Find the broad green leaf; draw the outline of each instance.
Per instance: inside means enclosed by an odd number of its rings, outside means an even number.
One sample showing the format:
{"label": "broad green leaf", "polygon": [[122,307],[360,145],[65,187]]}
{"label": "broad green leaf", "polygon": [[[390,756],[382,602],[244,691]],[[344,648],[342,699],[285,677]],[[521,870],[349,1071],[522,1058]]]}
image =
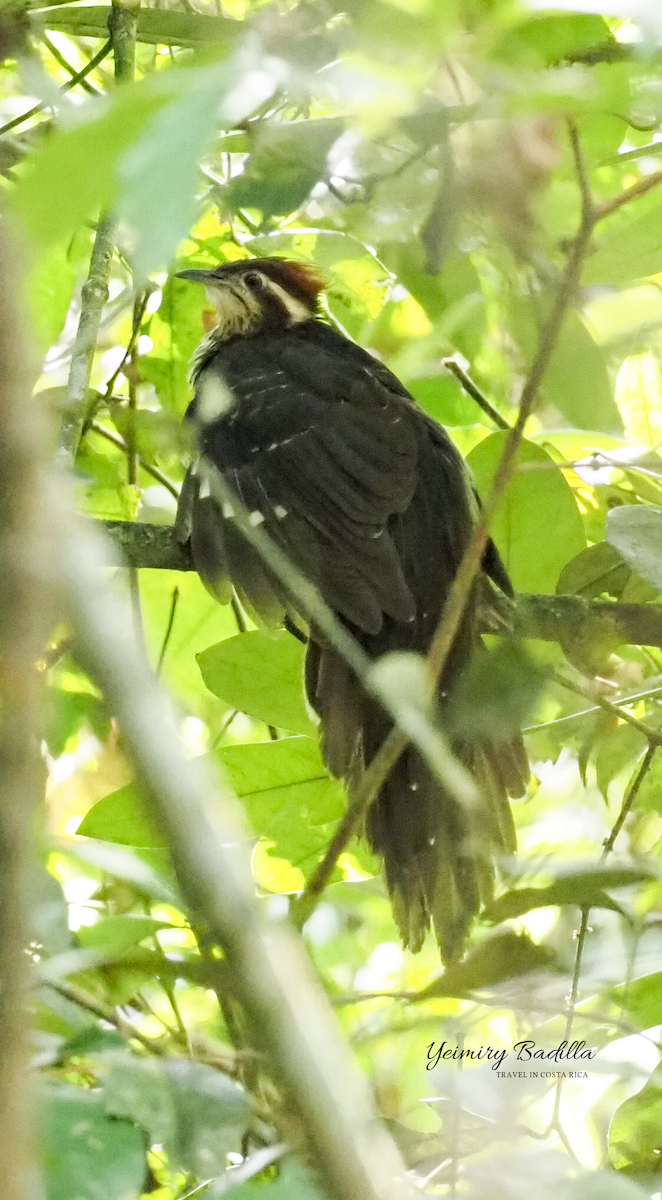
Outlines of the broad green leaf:
{"label": "broad green leaf", "polygon": [[39,1136],[46,1188],[47,1200],[125,1200],[141,1191],[146,1183],[147,1170],[144,1135],[129,1121],[109,1118],[104,1111],[101,1094],[62,1083],[49,1083],[43,1090]]}
{"label": "broad green leaf", "polygon": [[[142,8],[138,16],[137,39],[147,43],[197,48],[215,44],[231,46],[242,33],[241,23],[231,20],[190,11]],[[107,37],[109,6],[97,6],[76,4],[51,7],[33,15],[35,25],[64,32],[76,37]]]}
{"label": "broad green leaf", "polygon": [[608,1137],[609,1157],[616,1170],[651,1175],[659,1170],[660,1156],[662,1152],[662,1075],[657,1071],[651,1077],[643,1089],[623,1103],[616,1111],[610,1124]]}
{"label": "broad green leaf", "polygon": [[[662,289],[652,282],[616,291],[602,292],[587,304],[583,311],[589,328],[598,343],[604,345],[638,337],[648,339],[652,331],[662,326]],[[620,404],[617,386],[616,400],[625,420],[625,415]]]}
{"label": "broad green leaf", "polygon": [[206,686],[229,705],[267,724],[296,733],[312,733],[314,726],[305,704],[303,688],[303,669],[305,649],[299,641],[286,631],[267,632],[255,630],[237,635],[209,648],[196,656]]}
{"label": "broad green leaf", "polygon": [[644,754],[648,744],[645,735],[631,725],[623,723],[615,729],[610,729],[606,736],[599,741],[596,762],[596,781],[604,799],[608,802],[608,788],[614,778],[627,768],[631,770]]}
{"label": "broad green leaf", "polygon": [[177,1142],[176,1160],[181,1167],[202,1178],[219,1174],[226,1169],[227,1153],[240,1151],[243,1135],[251,1117],[250,1104],[246,1095],[236,1083],[210,1066],[183,1059],[168,1059],[162,1065],[171,1089],[176,1116]]}
{"label": "broad green leaf", "polygon": [[218,752],[218,756],[245,808],[251,826],[256,832],[274,843],[273,853],[305,871],[310,870],[331,836],[330,823],[340,819],[344,811],[344,794],[342,784],[330,777],[322,761],[317,741],[307,737],[292,737],[275,741],[228,747]]}
{"label": "broad green leaf", "polygon": [[662,816],[662,756],[658,748],[648,770],[637,792],[635,806],[637,810],[658,812]]}
{"label": "broad green leaf", "polygon": [[165,848],[166,842],[149,817],[145,803],[140,797],[140,790],[135,783],[131,783],[111,793],[94,804],[77,828],[77,835],[94,838],[120,845],[151,848]]}
{"label": "broad green leaf", "polygon": [[156,90],[150,80],[128,85],[114,93],[111,104],[87,102],[78,124],[57,131],[41,141],[13,194],[12,204],[30,238],[44,249],[72,234],[86,218],[96,215],[100,207],[111,204],[119,192],[117,166],[119,158],[138,137],[150,119],[170,98],[167,89]]}
{"label": "broad green leaf", "polygon": [[548,670],[535,661],[524,645],[514,640],[503,640],[493,649],[476,653],[469,667],[452,693],[449,708],[449,718],[452,729],[462,736],[485,733],[496,739],[512,736],[528,723],[534,712],[549,674]]}
{"label": "broad green leaf", "polygon": [[217,124],[230,125],[243,121],[269,98],[277,87],[282,69],[278,59],[263,57],[257,42],[249,41],[229,61],[193,68],[179,73],[179,88],[171,103],[154,117],[118,164],[118,177],[120,181],[119,212],[131,230],[135,241],[132,260],[139,277],[167,264],[192,222],[196,211],[196,186],[199,162]]}
{"label": "broad green leaf", "polygon": [[493,935],[467,954],[463,962],[450,966],[417,996],[418,1000],[447,996],[463,996],[473,991],[495,987],[500,983],[524,974],[551,968],[554,961],[554,955],[548,948],[535,944],[528,935],[507,930]]}
{"label": "broad green leaf", "polygon": [[588,258],[582,281],[585,285],[598,284],[622,284],[662,272],[662,207],[658,204],[639,215],[632,215],[613,221],[597,240],[597,250]]}
{"label": "broad green leaf", "polygon": [[100,1076],[103,1087],[103,1103],[106,1113],[111,1117],[130,1120],[146,1132],[150,1144],[161,1144],[175,1168],[177,1164],[177,1123],[172,1091],[160,1060],[147,1056],[139,1058],[126,1050],[119,1053],[112,1051],[101,1055]]}
{"label": "broad green leaf", "polygon": [[651,352],[626,359],[618,374],[616,385],[616,401],[622,417],[626,432],[634,445],[656,449],[662,441],[662,382],[658,360]]}
{"label": "broad green leaf", "polygon": [[459,426],[472,424],[481,420],[481,411],[474,402],[464,391],[456,379],[447,372],[441,375],[409,379],[407,383],[408,389],[422,409],[438,423],[448,426]]}
{"label": "broad green leaf", "polygon": [[156,665],[160,658],[171,613],[175,588],[178,595],[174,618],[161,673],[163,682],[189,710],[211,721],[217,721],[219,706],[204,685],[195,658],[196,654],[214,642],[233,634],[237,628],[234,614],[229,606],[222,606],[210,596],[196,574],[153,569],[140,571],[140,590],[142,615],[150,661]]}
{"label": "broad green leaf", "polygon": [[662,1023],[662,972],[656,972],[620,985],[612,989],[610,996],[628,1015],[642,1029],[649,1029]]}
{"label": "broad green leaf", "polygon": [[163,849],[143,849],[136,853],[112,842],[78,837],[69,839],[62,838],[57,841],[58,848],[71,857],[117,879],[127,883],[140,893],[168,904],[178,905],[174,887],[169,884],[173,874],[169,868],[166,853]]}
{"label": "broad green leaf", "polygon": [[662,508],[653,506],[633,505],[624,505],[610,511],[607,520],[607,539],[619,552],[630,568],[650,583],[658,592],[662,591]]}
{"label": "broad green leaf", "polygon": [[515,918],[540,907],[570,905],[604,907],[619,911],[623,911],[604,890],[635,885],[656,876],[654,872],[641,868],[630,867],[595,868],[584,871],[577,871],[559,878],[547,886],[517,888],[505,893],[487,907],[484,918],[494,923]]}
{"label": "broad green leaf", "polygon": [[514,66],[534,68],[558,64],[566,60],[571,61],[585,53],[615,42],[603,17],[585,14],[540,13],[528,16],[507,30],[497,42],[493,52],[495,57]]}
{"label": "broad green leaf", "polygon": [[39,260],[29,273],[27,287],[28,301],[31,309],[35,342],[40,353],[45,353],[60,337],[71,301],[76,278],[75,268],[68,253],[61,247],[55,247],[40,256]]}
{"label": "broad green leaf", "polygon": [[80,945],[86,948],[98,948],[110,955],[121,954],[126,950],[137,945],[146,938],[151,937],[161,929],[173,927],[166,923],[146,916],[128,915],[114,915],[90,925],[81,927],[78,932],[78,940]]}
{"label": "broad green leaf", "polygon": [[203,335],[202,314],[206,304],[204,289],[190,286],[186,281],[171,277],[163,290],[161,304],[149,321],[146,330],[153,343],[152,351],[138,360],[141,379],[153,384],[163,408],[182,417],[192,397],[189,375],[192,356]]}
{"label": "broad green leaf", "polygon": [[632,577],[632,573],[617,550],[607,542],[599,542],[584,549],[564,567],[559,577],[556,591],[560,595],[569,594],[580,595],[588,599],[594,599],[606,594],[619,599]]}
{"label": "broad green leaf", "polygon": [[[553,593],[561,570],[586,544],[582,521],[572,490],[560,472],[553,468],[553,459],[540,447],[525,440],[520,449],[516,465],[535,468],[517,472],[494,519],[491,531],[516,591],[546,593]],[[468,459],[481,499],[488,495],[505,443],[507,433],[494,433],[484,440],[469,453]]]}
{"label": "broad green leaf", "polygon": [[278,123],[257,122],[252,150],[242,174],[233,179],[221,192],[221,200],[232,209],[243,208],[255,208],[261,210],[265,218],[277,213],[288,213],[301,205],[324,173],[328,151],[344,130],[341,118],[318,117],[312,119]]}
{"label": "broad green leaf", "polygon": [[310,1168],[288,1158],[284,1164],[277,1179],[269,1182],[260,1182],[257,1186],[250,1183],[243,1184],[233,1189],[234,1194],[232,1200],[270,1200],[328,1200],[328,1193],[322,1190],[319,1180]]}
{"label": "broad green leaf", "polygon": [[619,410],[615,401],[603,351],[597,344],[576,312],[571,312],[566,318],[542,384],[544,399],[555,406],[571,425],[587,430],[594,429],[618,435],[622,428]]}

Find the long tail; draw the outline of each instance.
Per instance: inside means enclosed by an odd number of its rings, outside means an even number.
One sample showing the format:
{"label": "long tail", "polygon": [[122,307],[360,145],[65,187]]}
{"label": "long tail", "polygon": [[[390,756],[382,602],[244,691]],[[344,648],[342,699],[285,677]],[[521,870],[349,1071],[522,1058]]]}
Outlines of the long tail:
{"label": "long tail", "polygon": [[[416,750],[409,746],[389,775],[368,814],[365,830],[371,848],[384,859],[385,875],[395,917],[404,945],[418,952],[432,924],[445,962],[461,956],[473,919],[492,894],[495,855],[515,853],[516,835],[508,797],[522,796],[530,773],[521,736],[504,743],[484,739],[454,745],[454,751],[476,779],[481,797],[480,818],[477,822],[443,787]],[[322,750],[330,772],[346,780],[350,795],[362,765],[369,763],[390,730],[386,715],[362,694],[348,668],[331,648],[310,642],[306,675],[309,698],[321,719]]]}

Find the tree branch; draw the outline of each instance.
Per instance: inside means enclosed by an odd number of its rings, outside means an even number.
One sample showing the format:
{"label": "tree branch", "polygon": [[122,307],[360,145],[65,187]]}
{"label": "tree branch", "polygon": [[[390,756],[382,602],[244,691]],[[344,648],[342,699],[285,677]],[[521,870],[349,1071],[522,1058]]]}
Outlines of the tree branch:
{"label": "tree branch", "polygon": [[0,1126],[3,1149],[0,1177],[0,1200],[33,1200],[37,1190],[36,1165],[32,1154],[27,1072],[27,946],[29,935],[27,871],[31,861],[31,827],[33,810],[43,784],[39,724],[40,678],[35,665],[48,633],[50,602],[40,574],[48,553],[42,473],[47,439],[43,413],[30,397],[33,363],[24,335],[18,299],[21,275],[4,231],[0,235],[0,642],[2,649],[0,681],[0,1031]]}
{"label": "tree branch", "polygon": [[[578,596],[519,595],[514,602],[503,601],[504,614],[512,623],[514,633],[519,637],[534,638],[575,646],[600,644],[610,651],[623,644],[646,645],[662,648],[662,606],[655,604],[624,604],[607,601],[591,600]],[[189,547],[178,542],[173,527],[112,520],[99,522],[111,539],[110,551],[115,566],[184,571],[194,570]],[[486,623],[484,632],[495,632],[493,624]]]}
{"label": "tree branch", "polygon": [[[108,300],[110,272],[114,247],[115,221],[111,214],[103,214],[99,220],[90,261],[89,273],[81,294],[81,311],[72,356],[65,400],[65,410],[60,439],[60,453],[71,465],[75,460],[88,406],[87,396],[103,310]],[[107,20],[114,59],[115,81],[120,84],[133,78],[136,34],[139,6],[127,6],[114,0]]]}
{"label": "tree branch", "polygon": [[81,659],[101,689],[124,734],[128,748],[146,785],[152,811],[167,838],[181,891],[191,911],[224,950],[234,993],[249,1019],[258,1047],[263,1049],[299,1120],[317,1165],[334,1200],[404,1200],[408,1193],[403,1165],[392,1142],[378,1122],[367,1084],[356,1068],[302,948],[286,924],[267,917],[257,901],[231,797],[201,759],[187,759],[181,749],[177,719],[138,650],[127,613],[106,582],[107,560],[96,534],[82,523],[76,526],[68,513],[58,513],[58,579],[83,651]]}

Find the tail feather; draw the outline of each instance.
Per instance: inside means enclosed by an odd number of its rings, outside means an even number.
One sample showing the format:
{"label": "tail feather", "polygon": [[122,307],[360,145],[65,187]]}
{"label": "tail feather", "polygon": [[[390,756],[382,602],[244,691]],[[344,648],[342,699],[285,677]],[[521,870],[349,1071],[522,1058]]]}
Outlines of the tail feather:
{"label": "tail feather", "polygon": [[[523,795],[530,771],[520,736],[503,743],[489,739],[455,744],[454,751],[475,777],[482,800],[477,818],[447,793],[414,747],[407,748],[387,778],[366,817],[365,832],[372,850],[383,858],[387,888],[391,898],[394,917],[405,946],[416,952],[421,948],[429,928],[433,927],[445,962],[461,956],[473,919],[492,896],[495,875],[494,856],[516,852],[515,828],[508,797]],[[310,643],[305,676],[309,698],[321,719],[323,754],[331,772],[346,780],[351,795],[359,763],[369,763],[391,728],[385,713],[363,695],[350,671],[330,646]]]}

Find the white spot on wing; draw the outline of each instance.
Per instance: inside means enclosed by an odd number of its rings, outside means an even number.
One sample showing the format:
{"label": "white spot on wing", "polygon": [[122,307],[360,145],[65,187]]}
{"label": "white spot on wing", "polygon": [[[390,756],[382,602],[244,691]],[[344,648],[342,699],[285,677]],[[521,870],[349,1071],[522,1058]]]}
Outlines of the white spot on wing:
{"label": "white spot on wing", "polygon": [[210,497],[210,487],[209,482],[206,478],[201,481],[198,492],[198,496],[200,500],[202,500]]}
{"label": "white spot on wing", "polygon": [[281,504],[277,504],[274,509],[276,517],[280,520],[284,519],[288,515],[288,511]]}
{"label": "white spot on wing", "polygon": [[263,514],[258,510],[253,510],[249,515],[249,524],[252,526],[257,526],[264,522],[265,519]]}

